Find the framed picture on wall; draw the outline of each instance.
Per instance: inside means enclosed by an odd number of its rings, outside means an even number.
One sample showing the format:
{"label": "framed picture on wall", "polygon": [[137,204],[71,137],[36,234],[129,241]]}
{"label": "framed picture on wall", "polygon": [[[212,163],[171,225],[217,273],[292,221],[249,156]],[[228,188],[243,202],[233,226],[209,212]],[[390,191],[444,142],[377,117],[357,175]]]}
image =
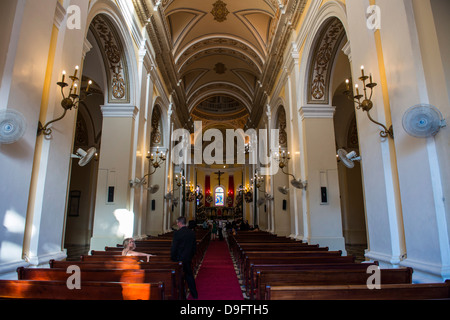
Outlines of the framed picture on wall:
{"label": "framed picture on wall", "polygon": [[81,191],[75,190],[71,190],[69,196],[68,215],[68,216],[73,217],[78,217],[79,215],[79,208],[81,195]]}

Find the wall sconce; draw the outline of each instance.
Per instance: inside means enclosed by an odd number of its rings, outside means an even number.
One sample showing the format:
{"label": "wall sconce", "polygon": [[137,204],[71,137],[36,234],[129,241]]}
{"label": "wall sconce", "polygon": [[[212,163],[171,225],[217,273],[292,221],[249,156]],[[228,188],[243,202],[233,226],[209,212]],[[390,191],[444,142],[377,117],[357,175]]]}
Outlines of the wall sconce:
{"label": "wall sconce", "polygon": [[[372,81],[372,75],[366,76],[364,72],[364,66],[361,66],[361,70],[362,76],[358,79],[363,82],[364,89],[364,94],[360,94],[358,84],[355,85],[356,92],[356,96],[354,96],[352,90],[350,90],[351,82],[348,78],[346,81],[347,90],[343,93],[348,96],[349,99],[355,103],[358,110],[361,109],[367,113],[369,120],[378,125],[382,127],[384,130],[380,132],[380,136],[384,138],[389,137],[394,138],[393,128],[391,125],[389,129],[384,125],[376,121],[371,117],[370,112],[373,106],[373,102],[371,101],[373,92],[373,88],[378,85]],[[370,90],[370,96],[367,95],[367,88],[371,89]],[[366,84],[366,82],[369,78],[369,83]],[[361,101],[362,97],[365,100]]]}
{"label": "wall sconce", "polygon": [[147,157],[147,158],[150,162],[150,166],[154,169],[149,175],[151,175],[155,173],[157,169],[158,168],[165,162],[166,158],[166,157],[165,153],[161,151],[160,153],[159,148],[158,146],[155,155],[149,151]]}
{"label": "wall sconce", "polygon": [[78,83],[79,79],[77,75],[79,68],[77,65],[75,68],[74,75],[68,77],[73,81],[70,88],[69,95],[66,97],[64,93],[64,88],[70,85],[65,82],[66,71],[62,71],[62,77],[61,81],[56,84],[61,87],[61,92],[63,99],[61,102],[61,105],[64,110],[63,115],[49,122],[44,125],[39,121],[38,128],[38,135],[43,134],[46,136],[50,136],[52,132],[52,128],[47,127],[52,123],[56,122],[64,118],[68,110],[70,110],[73,108],[77,109],[80,101],[83,101],[89,94],[90,85],[93,83],[89,79],[88,85],[84,93],[84,97],[81,97],[82,92],[80,87],[80,94],[77,93],[78,87]]}
{"label": "wall sconce", "polygon": [[146,184],[146,178],[151,175],[155,173],[156,171],[166,159],[166,157],[165,153],[159,151],[159,149],[157,146],[156,156],[152,155],[154,154],[149,151],[146,158],[149,160],[152,171],[140,179],[136,178],[134,181],[132,180],[129,181],[130,184],[130,188],[132,188]]}
{"label": "wall sconce", "polygon": [[184,181],[185,181],[185,178],[183,174],[181,174],[180,177],[177,175],[175,175],[175,182],[178,187],[178,188],[182,186]]}
{"label": "wall sconce", "polygon": [[256,172],[253,179],[251,179],[252,183],[254,183],[256,188],[259,190],[262,186],[264,182],[264,178],[263,176],[259,176]]}
{"label": "wall sconce", "polygon": [[288,175],[293,177],[293,180],[291,180],[291,185],[298,189],[304,189],[306,190],[307,185],[307,181],[305,181],[297,180],[294,175],[284,171],[284,168],[287,166],[290,159],[290,153],[285,151],[280,148],[278,153],[275,154],[275,160],[279,162],[279,166],[284,174]]}

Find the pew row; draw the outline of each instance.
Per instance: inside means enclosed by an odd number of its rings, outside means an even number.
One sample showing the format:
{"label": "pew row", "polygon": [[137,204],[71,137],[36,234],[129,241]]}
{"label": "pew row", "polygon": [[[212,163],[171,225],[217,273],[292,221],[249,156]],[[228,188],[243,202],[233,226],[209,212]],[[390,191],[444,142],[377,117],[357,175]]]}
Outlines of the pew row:
{"label": "pew row", "polygon": [[112,261],[64,261],[50,260],[49,264],[51,269],[62,269],[66,270],[71,266],[75,265],[79,267],[82,273],[86,270],[151,270],[166,269],[175,271],[176,285],[177,283],[178,298],[184,300],[185,298],[185,291],[183,267],[181,262],[150,262]]}
{"label": "pew row", "polygon": [[[290,286],[347,285],[365,285],[368,283],[372,283],[371,279],[372,273],[362,269],[331,269],[319,270],[258,270],[256,274],[256,299],[261,300],[265,300],[265,288],[269,286],[273,287],[278,286]],[[399,269],[380,269],[380,284],[384,285],[389,284],[412,284],[412,268],[401,268]]]}
{"label": "pew row", "polygon": [[0,280],[0,299],[7,299],[49,300],[164,300],[164,285],[162,282],[156,283],[130,283],[82,281],[79,289],[69,289],[67,285],[66,281],[48,281],[26,280]]}
{"label": "pew row", "polygon": [[265,290],[265,299],[268,300],[450,300],[450,281],[448,280],[444,283],[418,284],[395,284],[381,285],[381,289],[369,289],[367,285],[361,285],[309,286],[267,286]]}
{"label": "pew row", "polygon": [[[180,299],[182,294],[179,290],[177,272],[172,269],[116,269],[83,269],[81,272],[80,277],[82,281],[105,282],[138,283],[164,283],[165,292],[164,290],[165,299],[170,300]],[[30,268],[21,267],[17,268],[18,280],[60,281],[67,281],[72,274],[67,272],[67,269]]]}

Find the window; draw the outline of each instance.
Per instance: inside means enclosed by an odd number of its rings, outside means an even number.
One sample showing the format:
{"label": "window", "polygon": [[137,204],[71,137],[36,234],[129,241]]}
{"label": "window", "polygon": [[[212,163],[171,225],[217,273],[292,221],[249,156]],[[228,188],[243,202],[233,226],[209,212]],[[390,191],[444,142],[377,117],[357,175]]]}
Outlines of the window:
{"label": "window", "polygon": [[225,193],[223,188],[221,187],[217,187],[215,190],[215,206],[224,206],[224,204],[225,198],[224,200]]}

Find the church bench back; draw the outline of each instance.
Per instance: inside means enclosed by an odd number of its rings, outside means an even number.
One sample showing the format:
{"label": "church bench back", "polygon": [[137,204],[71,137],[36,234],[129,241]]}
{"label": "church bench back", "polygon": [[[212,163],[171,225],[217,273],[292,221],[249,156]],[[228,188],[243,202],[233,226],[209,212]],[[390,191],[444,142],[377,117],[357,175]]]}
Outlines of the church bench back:
{"label": "church bench back", "polygon": [[[132,256],[112,255],[82,255],[81,257],[81,261],[113,261],[122,262],[120,261],[127,262],[137,262],[141,261],[143,262],[147,262],[147,258],[142,256]],[[157,255],[159,256],[150,257],[150,262],[170,261],[170,255]]]}
{"label": "church bench back", "polygon": [[[147,249],[141,250],[143,249],[137,250],[138,249],[134,250],[137,251],[150,254],[159,255],[165,255],[170,254],[170,248],[166,249]],[[122,255],[122,249],[118,250],[107,250],[103,251],[97,250],[91,250],[91,255]]]}
{"label": "church bench back", "polygon": [[280,258],[313,257],[328,257],[341,256],[343,251],[325,251],[327,250],[309,251],[302,250],[300,251],[283,251],[279,252],[275,251],[248,251],[242,252],[242,256],[237,260],[240,265],[242,271],[247,259],[260,258],[270,257],[271,258]]}
{"label": "church bench back", "polygon": [[302,256],[304,257],[249,257],[245,259],[244,269],[242,273],[245,278],[250,279],[250,265],[253,264],[322,264],[355,263],[355,257],[349,256],[316,256],[308,257]]}
{"label": "church bench back", "polygon": [[67,286],[66,281],[46,281],[24,280],[0,280],[0,298],[5,299],[40,299],[63,300],[164,300],[164,283],[128,283],[106,282],[95,282],[89,281],[85,282],[81,281],[81,289],[76,289],[70,290]]}
{"label": "church bench back", "polygon": [[167,261],[161,262],[128,262],[106,261],[64,261],[50,260],[49,264],[51,268],[66,269],[74,265],[79,266],[81,271],[88,269],[97,269],[101,270],[108,269],[145,269],[143,270],[152,269],[166,269],[175,270],[176,274],[177,282],[177,287],[180,293],[184,291],[184,284],[183,267],[181,262],[171,262]]}
{"label": "church bench back", "polygon": [[417,300],[440,299],[450,300],[450,281],[448,280],[444,283],[420,284],[401,284],[381,285],[381,289],[370,289],[365,285],[318,286],[267,286],[265,291],[266,293],[265,300]]}
{"label": "church bench back", "polygon": [[[147,270],[139,269],[140,270],[114,269],[105,270],[97,269],[82,269],[80,277],[82,281],[113,282],[136,283],[156,283],[160,282],[164,283],[165,291],[165,298],[169,300],[179,298],[182,293],[178,293],[177,280],[177,275],[175,270],[167,269],[152,269]],[[73,274],[67,273],[67,269],[30,268],[21,267],[17,269],[18,276],[18,280],[29,280],[52,281],[66,281]]]}
{"label": "church bench back", "polygon": [[[363,269],[357,269],[351,270],[347,269],[343,270],[335,269],[333,270],[329,269],[327,270],[298,270],[294,271],[266,270],[258,270],[256,274],[256,299],[263,300],[265,297],[265,290],[266,286],[284,286],[339,285],[366,285],[373,273]],[[399,269],[380,269],[380,284],[384,285],[389,284],[412,284],[412,268],[401,268]]]}
{"label": "church bench back", "polygon": [[366,273],[368,266],[378,266],[378,262],[362,263],[339,263],[335,264],[331,263],[311,264],[250,264],[250,273],[249,277],[246,281],[247,294],[252,296],[257,287],[256,285],[257,281],[257,275],[258,271],[272,271],[276,272],[289,271],[304,271],[311,270],[309,271],[322,270],[362,270]]}
{"label": "church bench back", "polygon": [[327,251],[330,249],[327,247],[320,247],[317,245],[293,244],[285,244],[281,245],[277,244],[276,245],[266,244],[253,244],[249,246],[245,245],[241,245],[237,246],[233,253],[235,259],[241,259],[246,251],[260,252],[269,251],[276,251],[280,252],[287,251]]}

